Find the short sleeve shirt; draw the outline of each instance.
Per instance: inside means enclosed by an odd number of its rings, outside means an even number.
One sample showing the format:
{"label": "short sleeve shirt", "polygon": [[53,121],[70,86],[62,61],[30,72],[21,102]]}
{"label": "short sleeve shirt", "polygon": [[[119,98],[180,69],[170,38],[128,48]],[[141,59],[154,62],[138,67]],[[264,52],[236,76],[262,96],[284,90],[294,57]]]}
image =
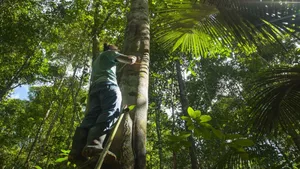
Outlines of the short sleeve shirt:
{"label": "short sleeve shirt", "polygon": [[102,82],[110,82],[114,84],[117,84],[116,71],[116,66],[117,60],[116,62],[116,57],[120,55],[117,51],[109,50],[101,53],[95,60],[92,65],[92,73],[91,78],[92,84],[96,84]]}

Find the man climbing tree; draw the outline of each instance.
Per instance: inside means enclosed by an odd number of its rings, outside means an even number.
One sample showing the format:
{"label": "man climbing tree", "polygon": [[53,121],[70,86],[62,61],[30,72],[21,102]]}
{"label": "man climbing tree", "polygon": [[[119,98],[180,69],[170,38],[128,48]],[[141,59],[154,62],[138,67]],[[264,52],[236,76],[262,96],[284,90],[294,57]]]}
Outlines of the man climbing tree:
{"label": "man climbing tree", "polygon": [[[136,56],[130,56],[124,55],[118,52],[117,46],[104,44],[104,52],[102,53],[93,61],[92,66],[91,85],[89,93],[89,98],[88,111],[79,127],[78,126],[74,134],[73,141],[71,151],[68,158],[70,162],[74,163],[79,165],[87,161],[88,157],[91,157],[99,155],[103,149],[105,139],[117,117],[119,116],[121,104],[122,99],[120,90],[118,86],[116,75],[116,63],[119,62],[132,65],[136,62]],[[112,152],[108,152],[106,158],[115,161],[116,157]]]}

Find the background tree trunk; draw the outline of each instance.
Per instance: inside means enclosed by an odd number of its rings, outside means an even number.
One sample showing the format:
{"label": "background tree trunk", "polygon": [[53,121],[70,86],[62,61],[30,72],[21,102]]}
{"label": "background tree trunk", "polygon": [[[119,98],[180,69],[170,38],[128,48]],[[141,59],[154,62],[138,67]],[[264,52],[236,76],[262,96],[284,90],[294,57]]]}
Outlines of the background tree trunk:
{"label": "background tree trunk", "polygon": [[100,51],[99,46],[99,27],[100,23],[99,18],[99,10],[100,2],[95,1],[93,2],[94,8],[94,24],[92,30],[92,55],[93,53],[92,61],[94,61],[99,54]]}
{"label": "background tree trunk", "polygon": [[[40,144],[40,148],[39,152],[42,154],[36,158],[35,163],[35,164],[39,162],[42,157],[42,156],[45,152],[43,151],[45,151],[45,147],[46,147],[48,143],[48,139],[52,136],[50,135],[55,125],[55,124],[57,121],[58,116],[61,111],[63,106],[65,103],[64,99],[59,102],[59,107],[57,111],[56,111],[54,116],[53,119],[52,119],[47,132],[46,133],[45,139],[41,139]],[[66,108],[65,107],[63,111],[65,111]]]}
{"label": "background tree trunk", "polygon": [[[36,131],[35,137],[33,141],[31,146],[30,147],[27,157],[25,161],[24,166],[28,166],[29,164],[30,159],[35,146],[39,139],[41,133],[42,133],[44,125],[49,116],[52,109],[52,105],[53,106],[55,102],[53,99],[50,104],[48,109],[41,123],[38,128],[37,133]],[[56,90],[60,91],[61,88],[64,81],[64,77],[63,80],[62,78],[58,85],[58,89]]]}
{"label": "background tree trunk", "polygon": [[[182,76],[181,71],[182,73],[180,62],[178,59],[176,62],[177,78],[179,86],[180,94],[180,103],[181,101],[183,115],[188,116],[187,110],[189,105],[189,104],[185,91],[186,91],[185,84],[185,83]],[[188,140],[191,144],[191,148],[190,146],[189,151],[191,159],[192,169],[199,169],[198,166],[197,155],[196,157],[195,149],[196,149],[194,140],[192,134],[188,137]],[[187,128],[187,126],[185,126],[187,131],[189,131]]]}
{"label": "background tree trunk", "polygon": [[160,115],[161,113],[161,109],[162,99],[160,98],[157,103],[157,108],[155,112],[155,121],[156,125],[157,139],[158,148],[159,160],[159,168],[162,169],[163,169],[163,157],[162,144],[161,127],[161,119]]}
{"label": "background tree trunk", "polygon": [[[172,125],[171,134],[174,135],[175,131],[176,123],[175,112],[175,108],[174,99],[173,99],[175,95],[173,94],[175,93],[174,90],[174,80],[172,76],[171,92],[171,97],[170,95],[171,100],[171,104],[172,120]],[[172,153],[173,159],[172,157],[173,161],[173,169],[177,169],[177,154],[175,150],[173,150]],[[173,65],[173,71],[172,71],[175,75],[175,65]]]}

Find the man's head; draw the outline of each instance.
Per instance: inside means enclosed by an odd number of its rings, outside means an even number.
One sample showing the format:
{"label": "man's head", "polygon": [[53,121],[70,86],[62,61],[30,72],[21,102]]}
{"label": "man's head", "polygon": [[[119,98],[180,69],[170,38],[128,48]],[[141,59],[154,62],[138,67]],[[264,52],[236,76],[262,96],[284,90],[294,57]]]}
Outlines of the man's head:
{"label": "man's head", "polygon": [[109,45],[106,43],[104,43],[104,51],[111,50],[119,51],[118,47],[114,45]]}

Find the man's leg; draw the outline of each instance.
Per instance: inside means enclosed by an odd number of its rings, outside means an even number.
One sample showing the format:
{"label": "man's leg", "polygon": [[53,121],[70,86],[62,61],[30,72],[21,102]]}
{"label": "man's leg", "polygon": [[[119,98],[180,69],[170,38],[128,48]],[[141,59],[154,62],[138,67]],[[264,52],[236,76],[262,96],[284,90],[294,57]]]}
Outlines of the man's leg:
{"label": "man's leg", "polygon": [[85,162],[87,159],[86,157],[82,156],[82,153],[81,153],[85,145],[86,145],[88,133],[88,129],[86,128],[77,127],[75,133],[73,137],[72,147],[68,157],[68,159],[71,163],[75,163],[75,164],[79,165]]}
{"label": "man's leg", "polygon": [[68,160],[72,163],[79,165],[87,161],[87,158],[82,155],[82,151],[86,144],[89,130],[95,123],[99,113],[97,113],[101,111],[100,102],[98,96],[93,94],[94,95],[90,95],[89,111],[85,116],[80,126],[76,128],[75,134],[74,134],[73,138],[72,147],[68,157]]}
{"label": "man's leg", "polygon": [[[97,119],[96,122],[95,126],[90,129],[88,137],[87,145],[84,149],[83,153],[84,155],[89,157],[97,155],[103,150],[104,142],[107,133],[108,133],[112,126],[115,119],[119,114],[121,103],[121,94],[118,86],[114,85],[106,85],[106,88],[103,88],[103,90],[100,90],[100,94],[101,110],[102,110]],[[115,157],[110,151],[107,155],[111,155],[112,158],[116,158]]]}

